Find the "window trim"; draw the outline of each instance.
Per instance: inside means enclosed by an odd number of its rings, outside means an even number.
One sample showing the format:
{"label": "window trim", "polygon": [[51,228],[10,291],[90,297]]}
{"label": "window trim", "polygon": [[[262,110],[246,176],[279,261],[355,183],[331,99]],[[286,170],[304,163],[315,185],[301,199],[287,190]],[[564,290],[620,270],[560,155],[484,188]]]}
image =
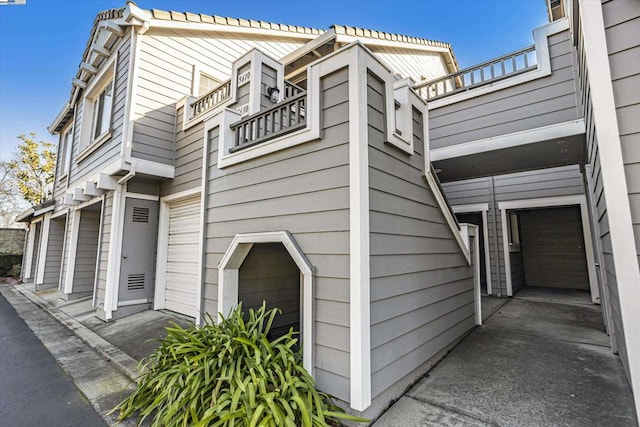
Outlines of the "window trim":
{"label": "window trim", "polygon": [[[94,78],[92,82],[85,91],[83,102],[80,137],[79,138],[79,152],[75,160],[78,164],[87,157],[110,138],[112,133],[113,117],[113,112],[115,104],[115,80],[117,57],[116,53]],[[108,116],[109,122],[107,129],[99,135],[94,137],[95,131],[95,112],[96,104],[101,96],[110,84],[111,87],[112,98]]]}
{"label": "window trim", "polygon": [[[62,161],[60,165],[60,175],[59,180],[63,180],[67,178],[68,175],[71,168],[71,163],[72,151],[74,135],[74,123],[72,122],[61,132],[60,147],[59,153],[63,153]],[[66,137],[70,137],[69,141]]]}

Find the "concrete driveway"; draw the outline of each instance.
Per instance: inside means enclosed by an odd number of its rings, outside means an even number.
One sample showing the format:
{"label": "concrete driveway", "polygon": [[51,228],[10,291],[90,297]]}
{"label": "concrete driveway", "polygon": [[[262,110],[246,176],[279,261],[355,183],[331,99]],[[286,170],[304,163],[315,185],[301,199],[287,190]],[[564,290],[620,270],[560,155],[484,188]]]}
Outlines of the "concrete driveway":
{"label": "concrete driveway", "polygon": [[[542,298],[534,292],[523,293],[524,298],[509,299],[486,320],[483,326],[476,329],[375,423],[375,427],[414,426],[637,426],[631,391],[618,356],[611,352],[608,337],[604,330],[600,308],[575,298]],[[487,306],[496,306],[495,301],[487,301]]]}

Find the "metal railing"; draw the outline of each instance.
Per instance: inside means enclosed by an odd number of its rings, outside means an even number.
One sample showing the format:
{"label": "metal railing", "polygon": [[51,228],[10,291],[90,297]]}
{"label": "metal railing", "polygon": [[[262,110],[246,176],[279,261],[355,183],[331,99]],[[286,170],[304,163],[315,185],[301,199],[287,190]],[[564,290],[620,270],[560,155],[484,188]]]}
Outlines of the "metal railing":
{"label": "metal railing", "polygon": [[535,44],[526,48],[459,71],[455,72],[434,80],[419,83],[413,87],[425,100],[431,100],[468,90],[476,87],[492,83],[499,80],[517,75],[537,68],[537,64],[535,52]]}
{"label": "metal railing", "polygon": [[279,103],[270,108],[245,118],[235,123],[230,126],[235,136],[234,145],[229,152],[235,152],[266,141],[302,128],[306,126],[306,113],[305,109],[306,105],[307,94],[303,91],[294,96]]}
{"label": "metal railing", "polygon": [[191,104],[192,110],[192,116],[194,117],[219,105],[231,97],[231,81],[229,80],[221,84],[199,98]]}

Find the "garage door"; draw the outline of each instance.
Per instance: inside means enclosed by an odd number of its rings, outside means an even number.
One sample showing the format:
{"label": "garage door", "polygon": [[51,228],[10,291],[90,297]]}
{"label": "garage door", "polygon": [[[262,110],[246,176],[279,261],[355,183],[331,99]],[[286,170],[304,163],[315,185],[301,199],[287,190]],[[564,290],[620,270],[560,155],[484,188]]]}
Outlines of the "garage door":
{"label": "garage door", "polygon": [[170,204],[168,247],[167,255],[166,278],[165,308],[172,311],[195,317],[197,308],[198,270],[199,249],[200,213],[200,197],[199,196]]}

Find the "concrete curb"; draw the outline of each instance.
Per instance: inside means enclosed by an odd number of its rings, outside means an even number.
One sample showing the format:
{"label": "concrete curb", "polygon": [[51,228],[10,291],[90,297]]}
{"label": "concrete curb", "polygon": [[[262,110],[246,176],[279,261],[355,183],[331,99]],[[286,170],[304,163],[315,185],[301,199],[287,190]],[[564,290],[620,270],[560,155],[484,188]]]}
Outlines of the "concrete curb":
{"label": "concrete curb", "polygon": [[139,362],[115,346],[87,327],[37,295],[32,292],[24,286],[16,283],[13,287],[25,297],[34,304],[50,315],[72,332],[76,336],[117,368],[124,374],[132,380],[137,382],[140,372],[138,366]]}

